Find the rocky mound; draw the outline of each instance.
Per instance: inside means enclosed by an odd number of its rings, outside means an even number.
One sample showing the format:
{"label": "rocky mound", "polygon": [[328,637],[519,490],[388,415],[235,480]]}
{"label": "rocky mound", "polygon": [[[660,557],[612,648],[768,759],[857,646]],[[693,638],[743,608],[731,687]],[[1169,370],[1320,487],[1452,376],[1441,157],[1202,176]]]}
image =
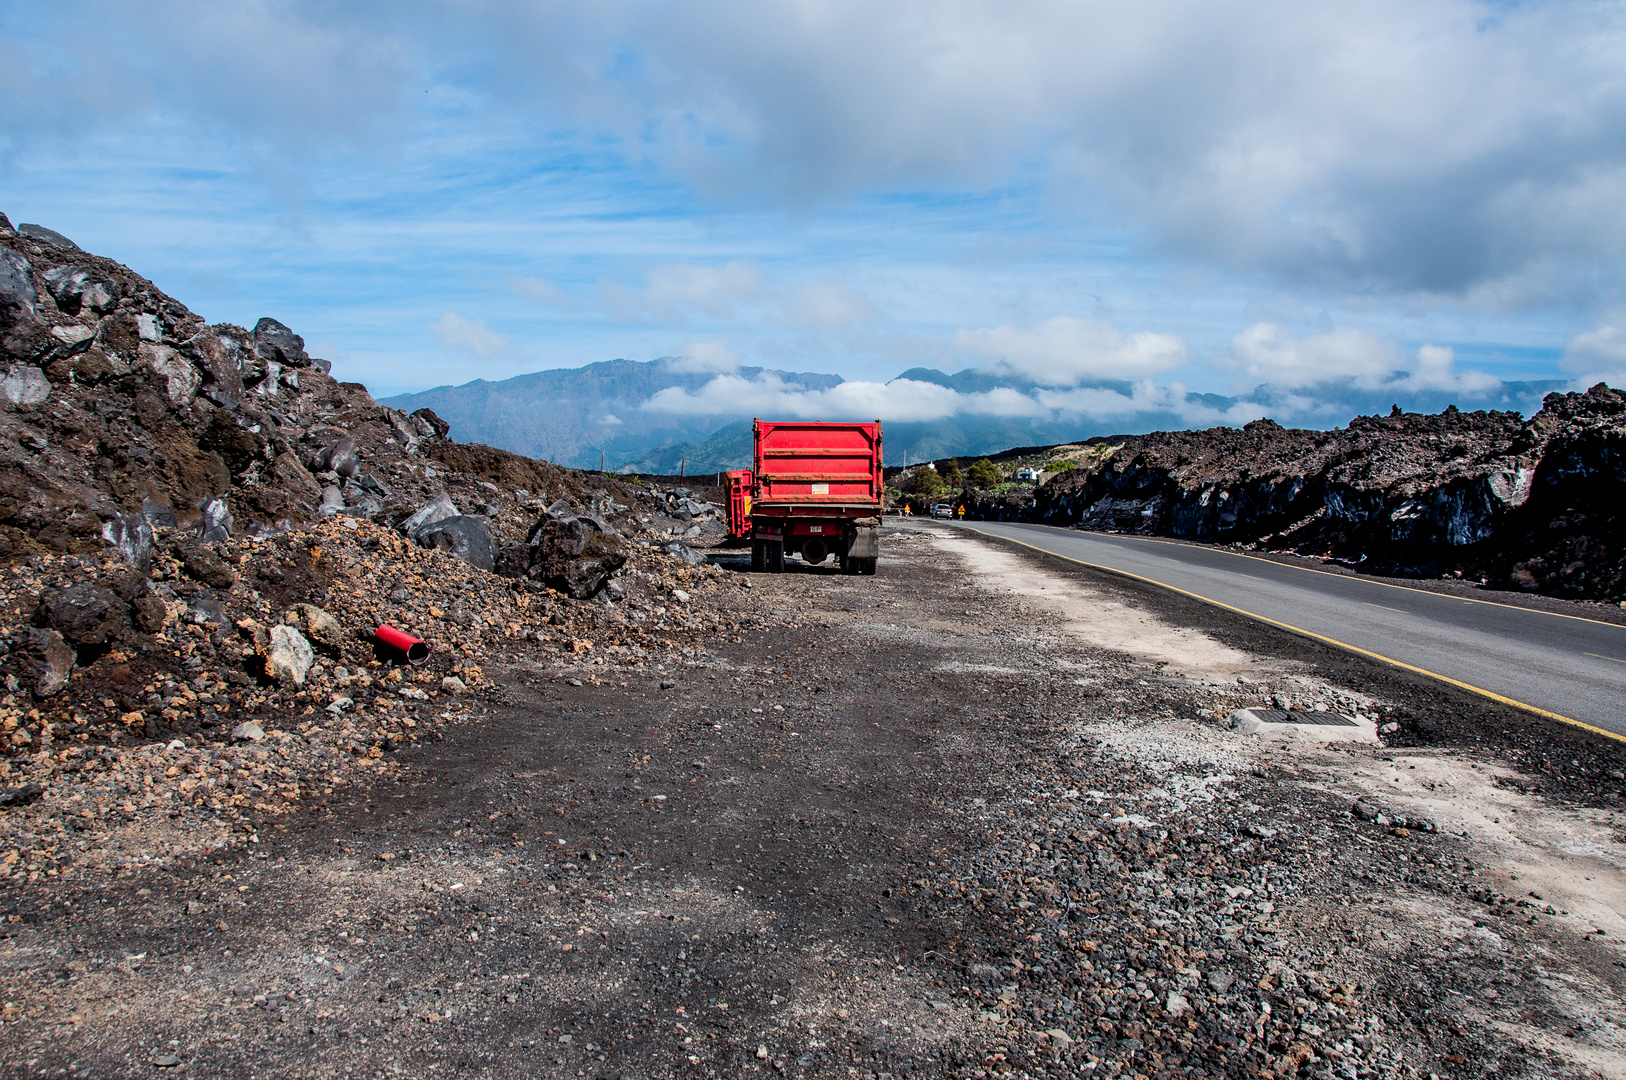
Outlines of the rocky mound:
{"label": "rocky mound", "polygon": [[1040,521],[1103,530],[1185,537],[1334,558],[1373,572],[1417,576],[1459,576],[1576,598],[1617,600],[1626,595],[1626,396],[1602,383],[1583,393],[1553,394],[1527,423],[1518,413],[1445,411],[1439,414],[1358,417],[1342,430],[1290,430],[1264,419],[1237,429],[1165,432],[1106,441],[1114,450],[1091,467],[1063,473],[1027,496],[978,498],[971,509],[984,518]]}
{"label": "rocky mound", "polygon": [[[268,317],[251,329],[206,323],[141,277],[38,225],[13,228],[0,214],[0,564],[0,875],[51,876],[76,859],[119,857],[118,834],[134,849],[181,851],[216,845],[304,802],[366,779],[396,748],[445,731],[487,687],[482,667],[527,653],[564,655],[575,663],[680,648],[690,628],[729,629],[702,601],[724,576],[688,545],[717,540],[716,509],[691,493],[576,472],[485,446],[454,443],[435,414],[382,408],[360,384],[339,382],[289,328]],[[431,643],[430,662],[417,668],[373,636],[385,624]]]}

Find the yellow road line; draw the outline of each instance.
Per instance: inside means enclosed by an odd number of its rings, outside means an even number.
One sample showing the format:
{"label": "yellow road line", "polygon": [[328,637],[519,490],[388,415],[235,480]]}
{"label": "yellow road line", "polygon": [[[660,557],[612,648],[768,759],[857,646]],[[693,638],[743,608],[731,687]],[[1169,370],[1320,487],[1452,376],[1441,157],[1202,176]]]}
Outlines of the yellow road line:
{"label": "yellow road line", "polygon": [[1626,664],[1626,660],[1595,653],[1588,652],[1583,654],[1585,655],[1608,660],[1618,663]]}
{"label": "yellow road line", "polygon": [[1369,577],[1341,574],[1312,567],[1280,562],[1254,555],[1167,538],[1114,534],[1115,538],[1198,548],[1230,556],[1257,561],[1284,568],[1382,587],[1420,593],[1533,614],[1544,615],[1626,630],[1626,625],[1581,616],[1549,611],[1471,597],[1463,597],[1448,593],[1441,593],[1410,586],[1375,580]]}
{"label": "yellow road line", "polygon": [[1453,686],[1512,707],[1626,744],[1625,736],[1592,725],[1405,662],[1258,614],[1149,577],[1049,551],[1035,545],[968,526],[962,526],[981,535],[1017,544],[1050,556],[1102,571],[1144,582],[1256,620]]}

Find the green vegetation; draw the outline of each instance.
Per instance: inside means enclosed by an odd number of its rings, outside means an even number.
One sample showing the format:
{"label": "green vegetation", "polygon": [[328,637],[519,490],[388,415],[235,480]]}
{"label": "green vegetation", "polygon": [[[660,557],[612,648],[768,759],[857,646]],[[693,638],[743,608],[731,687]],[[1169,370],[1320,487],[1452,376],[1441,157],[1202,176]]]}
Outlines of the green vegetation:
{"label": "green vegetation", "polygon": [[999,468],[985,457],[972,464],[967,471],[967,475],[972,486],[979,489],[987,489],[998,485],[1003,479],[1003,475]]}
{"label": "green vegetation", "polygon": [[937,470],[938,475],[946,486],[950,488],[960,487],[963,481],[962,471],[957,458],[951,457],[939,463]]}
{"label": "green vegetation", "polygon": [[909,479],[907,489],[910,494],[928,497],[938,495],[948,490],[948,486],[938,472],[925,464],[914,469]]}

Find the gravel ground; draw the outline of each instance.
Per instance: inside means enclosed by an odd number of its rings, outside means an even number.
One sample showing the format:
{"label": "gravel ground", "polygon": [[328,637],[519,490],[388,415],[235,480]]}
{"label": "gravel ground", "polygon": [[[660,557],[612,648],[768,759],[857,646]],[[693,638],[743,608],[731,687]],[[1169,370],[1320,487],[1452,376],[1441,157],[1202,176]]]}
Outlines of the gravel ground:
{"label": "gravel ground", "polygon": [[[12,1075],[454,1076],[1234,1076],[1621,1075],[1626,1037],[1615,1025],[1624,981],[1615,940],[1533,894],[1491,842],[1454,818],[1408,817],[1401,794],[1353,799],[1411,763],[1525,776],[1471,738],[1414,747],[1272,749],[1223,728],[1227,707],[1281,692],[1382,715],[1440,703],[1471,725],[1482,707],[1159,597],[1031,559],[1029,568],[1180,625],[1199,626],[1265,662],[1252,683],[1222,685],[1082,641],[1061,614],[979,579],[925,529],[886,531],[880,577],[860,580],[806,567],[781,576],[697,572],[689,600],[645,609],[666,631],[631,647],[580,649],[517,632],[481,657],[485,690],[464,698],[468,719],[392,752],[393,770],[260,822],[249,843],[2,882],[0,1069]],[[1620,908],[1621,837],[1612,811],[1530,778],[1508,803],[1534,822],[1616,829],[1566,864],[1597,873],[1603,905]]]}

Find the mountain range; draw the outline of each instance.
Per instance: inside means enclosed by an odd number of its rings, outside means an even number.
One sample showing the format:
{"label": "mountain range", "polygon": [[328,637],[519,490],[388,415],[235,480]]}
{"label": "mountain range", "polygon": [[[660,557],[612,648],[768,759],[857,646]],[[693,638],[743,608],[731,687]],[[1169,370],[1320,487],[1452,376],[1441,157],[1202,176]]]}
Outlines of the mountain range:
{"label": "mountain range", "polygon": [[[577,468],[666,475],[715,471],[750,465],[752,408],[777,418],[870,419],[880,409],[864,394],[849,399],[864,404],[863,416],[824,415],[830,410],[852,411],[836,388],[855,389],[839,375],[743,367],[724,372],[698,369],[684,358],[666,357],[649,361],[612,360],[569,369],[552,369],[498,381],[480,380],[382,399],[380,403],[410,412],[427,407],[450,424],[454,439],[485,444]],[[953,374],[916,366],[885,385],[915,384],[893,401],[941,397],[935,409],[916,406],[902,411],[936,416],[906,419],[883,416],[888,464],[907,464],[950,456],[981,456],[1014,446],[1059,444],[1098,436],[1206,426],[1270,415],[1286,420],[1298,403],[1264,385],[1243,397],[1163,391],[1147,396],[1127,381],[1100,381],[1081,387],[1053,388],[1016,374],[971,368]],[[1567,384],[1552,382],[1508,382],[1460,403],[1465,407],[1535,411],[1543,395]],[[1390,412],[1393,390],[1348,388],[1332,403],[1334,411],[1321,418],[1297,417],[1308,426],[1331,426],[1367,412]],[[1403,394],[1410,411],[1437,411],[1461,398],[1444,390]],[[1093,416],[1066,403],[1071,394],[1109,403]],[[705,399],[721,388],[722,396],[740,401],[737,411]]]}

